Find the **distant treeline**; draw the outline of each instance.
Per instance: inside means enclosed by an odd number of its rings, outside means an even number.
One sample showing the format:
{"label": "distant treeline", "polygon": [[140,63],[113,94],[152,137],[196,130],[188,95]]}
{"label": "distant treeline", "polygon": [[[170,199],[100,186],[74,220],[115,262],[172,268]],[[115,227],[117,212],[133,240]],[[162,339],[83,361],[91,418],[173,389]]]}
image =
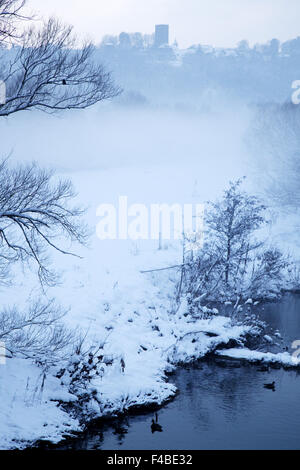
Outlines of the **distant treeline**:
{"label": "distant treeline", "polygon": [[161,104],[166,103],[181,106],[198,103],[206,104],[223,100],[230,101],[238,98],[247,103],[286,102],[291,101],[292,89],[292,83],[296,80],[300,80],[300,37],[281,43],[275,38],[265,44],[258,44],[252,47],[244,40],[239,43],[236,48],[226,49],[200,45],[194,45],[187,49],[179,49],[176,43],[170,46],[155,47],[152,36],[139,33],[130,34],[122,33],[118,36],[106,36],[96,50],[97,58],[112,70],[118,83],[124,88],[123,102],[139,105],[144,104],[148,101]]}

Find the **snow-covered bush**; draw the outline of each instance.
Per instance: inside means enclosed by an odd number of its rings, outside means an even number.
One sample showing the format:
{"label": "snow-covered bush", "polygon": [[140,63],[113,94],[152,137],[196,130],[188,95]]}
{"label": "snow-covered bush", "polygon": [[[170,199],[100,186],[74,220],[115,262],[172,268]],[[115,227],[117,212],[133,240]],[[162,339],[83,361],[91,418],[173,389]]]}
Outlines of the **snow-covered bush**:
{"label": "snow-covered bush", "polygon": [[91,345],[87,345],[86,336],[79,338],[69,358],[63,361],[56,373],[56,377],[60,380],[62,387],[66,386],[70,394],[77,397],[77,401],[73,404],[72,408],[76,415],[81,419],[85,416],[93,417],[98,415],[101,408],[101,401],[98,396],[99,387],[95,388],[94,384],[97,379],[101,379],[107,371],[115,362],[115,358],[111,356],[107,356],[104,352],[105,341],[95,346]]}
{"label": "snow-covered bush", "polygon": [[185,254],[185,262],[182,268],[182,274],[180,282],[181,293],[187,295],[191,310],[199,310],[204,301],[224,301],[229,300],[234,302],[238,299],[257,298],[272,298],[279,295],[285,281],[284,275],[289,264],[287,259],[278,248],[267,246],[264,242],[256,240],[254,233],[268,222],[266,216],[266,207],[255,197],[249,195],[240,189],[242,179],[235,182],[231,182],[222,199],[214,203],[208,203],[205,218],[206,231],[204,244],[202,248]]}
{"label": "snow-covered bush", "polygon": [[271,248],[264,249],[253,258],[252,263],[252,273],[250,279],[246,285],[246,295],[250,297],[262,298],[271,295],[275,296],[280,293],[285,281],[284,276],[286,273],[286,269],[290,264],[287,258],[282,254],[278,248],[271,247]]}
{"label": "snow-covered bush", "polygon": [[[46,380],[59,379],[61,387],[61,397],[65,396],[62,391],[68,392],[66,396],[74,397],[71,406],[76,416],[81,418],[85,415],[93,413],[90,405],[93,401],[93,406],[98,408],[101,404],[97,396],[97,392],[93,383],[97,378],[101,379],[114,363],[116,359],[103,353],[105,341],[100,341],[96,347],[87,341],[86,336],[69,329],[61,322],[65,313],[52,302],[44,305],[40,300],[28,306],[28,310],[20,311],[16,308],[4,309],[0,312],[0,341],[4,343],[8,360],[25,358],[40,369],[41,385],[41,391]],[[62,405],[67,405],[62,397],[60,401]]]}
{"label": "snow-covered bush", "polygon": [[34,303],[30,304],[27,310],[21,311],[15,307],[9,308],[4,308],[0,313],[0,341],[5,343],[5,348],[9,356],[14,357],[18,355],[27,358],[33,359],[40,363],[54,363],[63,357],[68,355],[68,349],[75,339],[74,332],[68,329],[61,321],[65,314],[52,300],[46,304],[39,300]]}

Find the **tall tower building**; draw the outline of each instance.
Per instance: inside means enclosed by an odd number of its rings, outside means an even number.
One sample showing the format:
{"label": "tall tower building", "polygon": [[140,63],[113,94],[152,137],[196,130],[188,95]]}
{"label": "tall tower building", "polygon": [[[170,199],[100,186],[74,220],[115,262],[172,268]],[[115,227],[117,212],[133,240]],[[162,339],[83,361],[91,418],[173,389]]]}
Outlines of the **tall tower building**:
{"label": "tall tower building", "polygon": [[155,46],[158,47],[164,45],[168,45],[169,43],[169,25],[162,24],[160,25],[156,25],[155,28]]}

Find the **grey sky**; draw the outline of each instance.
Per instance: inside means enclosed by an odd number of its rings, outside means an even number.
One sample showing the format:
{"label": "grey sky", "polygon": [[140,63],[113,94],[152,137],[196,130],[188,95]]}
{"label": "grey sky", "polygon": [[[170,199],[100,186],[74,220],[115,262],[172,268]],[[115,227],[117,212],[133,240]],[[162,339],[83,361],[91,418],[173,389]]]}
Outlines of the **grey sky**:
{"label": "grey sky", "polygon": [[234,46],[240,39],[248,39],[251,44],[258,42],[264,42],[275,37],[283,41],[300,35],[300,0],[28,0],[28,6],[45,16],[54,14],[65,21],[74,25],[77,31],[91,38],[98,43],[105,34],[118,34],[122,31],[152,33],[156,23],[170,23],[171,42],[176,38],[180,46],[185,47],[195,43],[210,44],[217,46]]}

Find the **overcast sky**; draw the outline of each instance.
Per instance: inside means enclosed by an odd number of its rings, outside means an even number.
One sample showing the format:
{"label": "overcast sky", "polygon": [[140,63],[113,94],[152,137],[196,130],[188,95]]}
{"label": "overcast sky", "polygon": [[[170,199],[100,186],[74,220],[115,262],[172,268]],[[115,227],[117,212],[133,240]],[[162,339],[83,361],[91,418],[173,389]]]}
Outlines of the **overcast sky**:
{"label": "overcast sky", "polygon": [[180,46],[184,47],[197,43],[228,47],[233,46],[242,39],[248,39],[251,44],[258,42],[265,42],[275,37],[283,41],[300,35],[300,0],[27,0],[30,7],[44,16],[55,15],[75,26],[77,31],[86,35],[98,43],[105,34],[118,34],[123,31],[134,32],[153,33],[155,24],[166,23],[170,25],[171,42],[176,38]]}

